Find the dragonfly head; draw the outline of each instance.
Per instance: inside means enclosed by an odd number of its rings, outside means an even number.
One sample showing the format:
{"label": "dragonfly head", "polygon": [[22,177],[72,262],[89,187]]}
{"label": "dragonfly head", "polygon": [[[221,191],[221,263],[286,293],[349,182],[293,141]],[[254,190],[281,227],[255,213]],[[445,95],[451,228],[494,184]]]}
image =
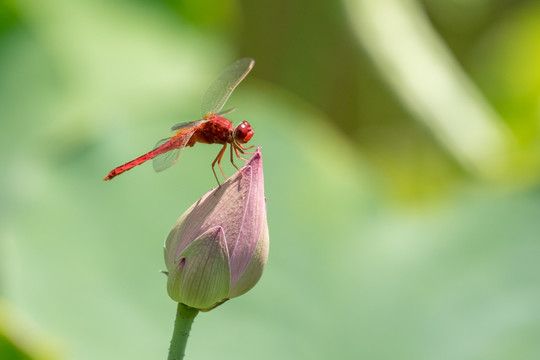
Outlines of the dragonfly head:
{"label": "dragonfly head", "polygon": [[246,143],[251,139],[254,134],[254,130],[253,132],[251,125],[246,121],[242,121],[235,129],[234,134],[234,140],[239,143]]}

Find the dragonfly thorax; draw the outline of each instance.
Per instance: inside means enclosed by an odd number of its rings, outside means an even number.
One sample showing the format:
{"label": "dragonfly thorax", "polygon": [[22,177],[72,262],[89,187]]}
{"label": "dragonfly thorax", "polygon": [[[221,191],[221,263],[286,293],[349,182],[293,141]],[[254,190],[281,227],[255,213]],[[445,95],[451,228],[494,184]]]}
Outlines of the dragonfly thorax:
{"label": "dragonfly thorax", "polygon": [[251,139],[254,134],[254,130],[253,132],[251,125],[246,121],[242,121],[235,129],[233,135],[235,141],[239,143],[246,143]]}

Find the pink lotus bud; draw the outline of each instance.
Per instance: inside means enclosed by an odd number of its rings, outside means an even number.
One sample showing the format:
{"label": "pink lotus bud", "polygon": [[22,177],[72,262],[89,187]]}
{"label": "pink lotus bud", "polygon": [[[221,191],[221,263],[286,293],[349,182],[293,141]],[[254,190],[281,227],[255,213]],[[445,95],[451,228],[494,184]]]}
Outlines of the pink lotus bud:
{"label": "pink lotus bud", "polygon": [[260,147],[243,167],[220,186],[206,194],[186,211],[177,222],[167,238],[165,245],[165,260],[168,272],[167,290],[173,300],[197,309],[208,310],[231,298],[244,294],[256,284],[262,275],[268,257],[269,241],[264,190],[262,160]]}

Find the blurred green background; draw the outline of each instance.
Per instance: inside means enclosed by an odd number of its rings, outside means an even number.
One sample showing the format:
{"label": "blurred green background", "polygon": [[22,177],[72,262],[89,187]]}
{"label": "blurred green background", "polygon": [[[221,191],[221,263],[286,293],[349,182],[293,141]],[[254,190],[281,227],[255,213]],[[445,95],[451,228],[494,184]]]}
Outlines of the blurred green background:
{"label": "blurred green background", "polygon": [[[249,293],[195,319],[186,359],[540,359],[540,347],[540,2],[521,0],[291,0],[115,0],[0,0],[0,359],[166,359],[176,306],[166,295],[162,247],[169,230],[186,208],[216,184],[209,166],[220,148],[203,144],[186,150],[179,164],[157,175],[147,163],[107,184],[100,180],[113,168],[149,150],[175,123],[198,119],[201,94],[225,67],[244,55],[256,58],[255,68],[230,98],[227,106],[239,109],[229,117],[235,123],[248,119],[256,132],[251,144],[262,145],[271,247],[267,269],[259,284]],[[235,170],[225,163],[229,176]]]}

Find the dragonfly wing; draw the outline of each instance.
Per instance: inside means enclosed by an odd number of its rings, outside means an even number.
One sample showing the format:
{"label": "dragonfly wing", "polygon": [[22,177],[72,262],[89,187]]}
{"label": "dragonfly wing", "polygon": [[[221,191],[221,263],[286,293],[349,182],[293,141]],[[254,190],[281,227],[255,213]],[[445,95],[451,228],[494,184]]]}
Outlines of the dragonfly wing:
{"label": "dragonfly wing", "polygon": [[[186,145],[195,132],[197,127],[192,127],[189,132],[184,135],[177,143],[175,147],[171,150],[158,155],[153,158],[153,167],[156,172],[160,172],[170,167],[176,163],[181,155]],[[159,141],[153,149],[156,149],[170,141],[174,141],[173,138],[166,138]]]}
{"label": "dragonfly wing", "polygon": [[232,108],[230,109],[224,110],[219,112],[217,115],[222,116],[226,115],[235,111],[236,109],[237,108]]}
{"label": "dragonfly wing", "polygon": [[153,165],[154,171],[159,172],[165,170],[175,164],[179,158],[181,154],[181,149],[175,149],[168,152],[161,154],[157,156],[153,159]]}
{"label": "dragonfly wing", "polygon": [[179,123],[175,125],[172,127],[171,128],[172,131],[179,131],[189,128],[196,127],[203,123],[204,122],[208,121],[204,119],[200,120],[192,121],[189,122]]}
{"label": "dragonfly wing", "polygon": [[[153,167],[156,172],[160,172],[166,169],[175,164],[179,157],[181,153],[181,148],[176,148],[166,152],[165,152],[153,158]],[[165,144],[171,140],[171,138],[167,138],[159,141],[154,148],[154,150]]]}
{"label": "dragonfly wing", "polygon": [[221,110],[233,91],[249,72],[253,68],[255,61],[250,58],[242,58],[224,70],[218,78],[212,83],[203,96],[201,104],[201,114],[203,118],[210,114],[216,114]]}

